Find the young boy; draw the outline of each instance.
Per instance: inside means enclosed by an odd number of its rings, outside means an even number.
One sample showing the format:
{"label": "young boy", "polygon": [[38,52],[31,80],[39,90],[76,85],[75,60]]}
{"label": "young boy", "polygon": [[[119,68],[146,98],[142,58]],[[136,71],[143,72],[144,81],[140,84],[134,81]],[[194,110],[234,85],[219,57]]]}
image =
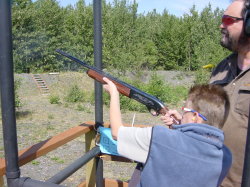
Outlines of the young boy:
{"label": "young boy", "polygon": [[229,104],[227,96],[221,87],[213,85],[201,85],[195,86],[190,89],[182,117],[176,112],[170,114],[180,121],[180,125],[172,125],[172,129],[162,126],[157,126],[144,128],[128,127],[124,127],[122,123],[119,100],[119,93],[115,85],[112,81],[104,77],[103,79],[106,83],[103,88],[110,94],[110,115],[111,131],[113,139],[117,140],[118,150],[119,154],[130,159],[140,162],[144,164],[139,184],[136,186],[151,187],[206,187],[214,187],[219,186],[231,166],[232,158],[231,154],[228,148],[223,144],[224,138],[223,132],[218,128],[221,128],[227,116]]}

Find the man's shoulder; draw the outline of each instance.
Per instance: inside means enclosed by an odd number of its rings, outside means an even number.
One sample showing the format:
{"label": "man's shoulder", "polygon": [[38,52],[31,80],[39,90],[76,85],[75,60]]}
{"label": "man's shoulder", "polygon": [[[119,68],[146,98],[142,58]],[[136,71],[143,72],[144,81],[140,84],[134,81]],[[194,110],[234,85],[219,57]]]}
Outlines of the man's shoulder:
{"label": "man's shoulder", "polygon": [[237,55],[236,53],[232,53],[232,54],[223,59],[215,68],[212,74],[212,75],[222,71],[228,71],[231,65],[236,63],[237,61]]}
{"label": "man's shoulder", "polygon": [[219,84],[223,84],[225,81],[225,83],[231,80],[232,76],[230,72],[236,67],[237,61],[237,54],[233,53],[224,59],[216,66],[211,75],[210,79],[210,83],[215,84],[217,84],[216,82],[220,81],[222,83],[218,83]]}

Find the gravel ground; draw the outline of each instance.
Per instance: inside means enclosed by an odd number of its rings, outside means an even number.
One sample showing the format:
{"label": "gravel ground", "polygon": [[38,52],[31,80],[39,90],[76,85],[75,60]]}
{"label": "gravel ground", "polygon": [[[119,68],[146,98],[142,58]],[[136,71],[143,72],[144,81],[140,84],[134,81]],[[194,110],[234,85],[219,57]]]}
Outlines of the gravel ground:
{"label": "gravel ground", "polygon": [[[31,75],[27,74],[19,74],[14,77],[21,80],[21,86],[18,92],[20,98],[23,106],[17,109],[17,130],[19,151],[20,150],[51,137],[70,128],[78,125],[86,121],[94,121],[94,108],[89,104],[83,105],[88,109],[84,111],[76,110],[76,106],[71,106],[63,104],[50,104],[49,100],[49,96],[42,95],[33,80]],[[82,136],[40,158],[37,159],[21,167],[21,175],[30,178],[44,181],[52,176],[85,153],[85,149],[84,136]],[[43,74],[42,76],[50,89],[51,93],[56,93],[62,97],[59,93],[63,93],[73,82],[81,85],[83,89],[93,89],[93,82],[86,75],[78,73],[62,73],[53,75]],[[123,180],[125,181],[129,179],[133,171],[135,163],[109,162],[104,161],[104,177]],[[178,85],[183,84],[187,84],[193,81],[193,76],[179,72],[159,72],[165,79],[168,83]],[[76,186],[85,179],[85,167],[83,167],[62,183],[62,185],[74,187]],[[152,125],[161,123],[158,117],[153,117],[148,113],[136,113],[135,124],[145,124]],[[131,123],[135,112],[127,112],[123,114],[123,123]],[[4,157],[2,136],[0,136],[0,157]],[[103,118],[105,122],[108,122],[108,109],[104,107],[103,111],[104,115]],[[143,81],[147,81],[149,73],[145,73],[144,76]],[[0,130],[0,134],[2,134],[2,127]]]}

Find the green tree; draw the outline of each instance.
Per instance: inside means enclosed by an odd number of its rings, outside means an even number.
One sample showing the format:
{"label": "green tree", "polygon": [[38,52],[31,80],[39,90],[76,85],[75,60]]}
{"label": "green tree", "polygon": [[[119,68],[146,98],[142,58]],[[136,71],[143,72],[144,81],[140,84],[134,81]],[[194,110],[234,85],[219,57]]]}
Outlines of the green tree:
{"label": "green tree", "polygon": [[14,53],[15,71],[18,72],[41,71],[50,71],[57,70],[63,65],[55,60],[55,49],[60,45],[62,29],[62,10],[59,5],[57,1],[53,0],[39,0],[33,3],[30,1],[14,1],[13,6],[13,43]]}
{"label": "green tree", "polygon": [[33,40],[34,25],[32,17],[33,11],[32,2],[28,0],[24,1],[19,0],[15,0],[12,4],[12,20],[13,24],[12,28],[13,36],[13,54],[15,69],[16,72],[27,72],[28,70],[28,65],[33,59],[33,54],[31,49],[30,51],[30,47],[34,41]]}
{"label": "green tree", "polygon": [[40,45],[37,51],[37,56],[41,57],[39,60],[34,62],[34,71],[51,71],[58,70],[62,66],[56,59],[55,49],[61,46],[61,36],[63,32],[62,26],[64,17],[63,16],[63,12],[61,8],[56,0],[37,0],[34,4],[35,11],[33,15],[34,20],[35,24],[35,30],[40,33],[39,41]]}
{"label": "green tree", "polygon": [[176,17],[172,15],[168,15],[170,14],[165,10],[161,18],[161,32],[157,34],[157,39],[156,43],[158,50],[158,57],[159,55],[157,66],[156,64],[156,69],[161,69],[166,70],[177,69],[179,64],[180,62],[181,64],[181,53],[182,53],[181,49],[181,44],[182,40],[179,39],[183,37],[180,27],[181,21]]}
{"label": "green tree", "polygon": [[[86,6],[85,2],[84,0],[80,0],[76,3],[75,7],[69,6],[65,8],[64,13],[63,31],[64,31],[62,35],[63,39],[62,40],[62,45],[61,49],[63,49],[79,58],[87,61],[88,62],[93,63],[93,42],[94,38],[93,33],[93,9],[92,5]],[[75,63],[65,63],[64,65],[66,69],[74,69],[78,67]],[[64,62],[68,62],[70,61],[66,61],[64,60],[66,59],[62,58]]]}
{"label": "green tree", "polygon": [[[218,8],[212,11],[210,3],[199,13],[193,5],[189,13],[179,17],[169,14],[166,9],[161,15],[154,10],[145,14],[141,14],[137,13],[138,5],[135,0],[132,2],[128,0],[115,0],[111,3],[103,0],[102,5],[103,49],[103,62],[104,68],[120,70],[118,72],[132,71],[136,72],[147,69],[154,70],[198,70],[204,65],[211,63],[215,65],[229,53],[219,45],[220,36],[219,25],[221,21],[222,11]],[[15,70],[17,72],[54,71],[74,68],[75,63],[66,63],[70,61],[55,53],[55,49],[59,48],[66,51],[79,58],[87,61],[93,64],[94,59],[93,54],[93,4],[86,5],[84,0],[78,0],[75,6],[60,7],[56,0],[38,0],[34,2],[30,0],[13,0],[12,6],[13,12],[13,39]]]}
{"label": "green tree", "polygon": [[113,6],[109,3],[105,3],[103,7],[103,53],[105,66],[111,66],[115,68],[118,68],[124,71],[126,68],[130,67],[131,59],[134,55],[131,55],[131,47],[134,42],[132,39],[134,36],[134,31],[135,25],[131,24],[134,23],[136,18],[133,14],[133,9],[131,13],[131,7],[129,7],[127,0],[122,0],[120,1],[116,0],[113,2]]}

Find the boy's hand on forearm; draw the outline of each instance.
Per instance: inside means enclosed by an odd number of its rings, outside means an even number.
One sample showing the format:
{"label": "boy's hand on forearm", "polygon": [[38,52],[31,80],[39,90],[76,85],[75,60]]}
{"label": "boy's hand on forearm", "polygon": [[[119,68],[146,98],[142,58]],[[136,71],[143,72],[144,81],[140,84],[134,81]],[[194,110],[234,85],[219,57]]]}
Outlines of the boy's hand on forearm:
{"label": "boy's hand on forearm", "polygon": [[103,86],[105,90],[106,91],[111,95],[118,94],[119,94],[119,93],[116,86],[112,81],[105,77],[102,79],[108,84],[104,84]]}
{"label": "boy's hand on forearm", "polygon": [[175,124],[175,120],[176,120],[180,123],[179,124],[181,123],[182,116],[178,111],[174,110],[169,110],[165,115],[160,117],[160,118],[163,122],[165,125],[170,126],[174,124]]}

